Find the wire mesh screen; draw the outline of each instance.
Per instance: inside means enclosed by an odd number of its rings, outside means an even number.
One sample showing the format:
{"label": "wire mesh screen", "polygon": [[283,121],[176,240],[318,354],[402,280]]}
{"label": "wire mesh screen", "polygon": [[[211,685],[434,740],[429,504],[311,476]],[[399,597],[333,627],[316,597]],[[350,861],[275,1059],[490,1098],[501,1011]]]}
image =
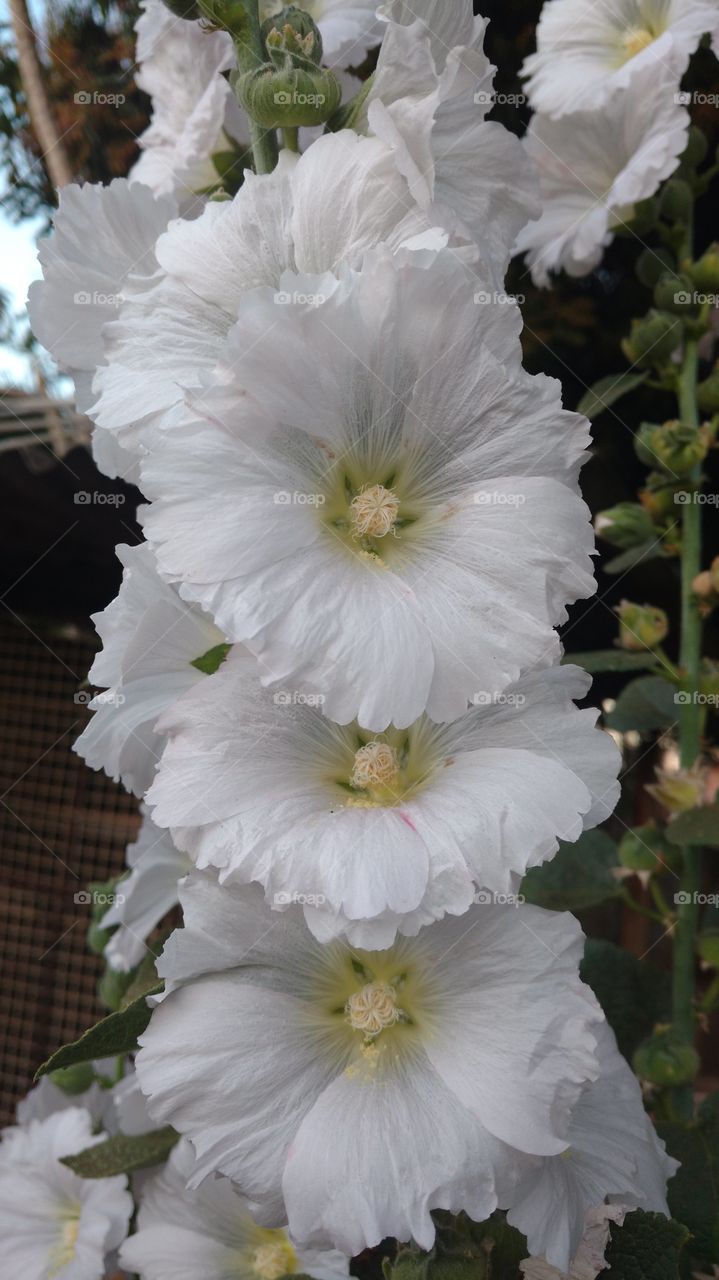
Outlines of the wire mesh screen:
{"label": "wire mesh screen", "polygon": [[104,1012],[95,994],[102,963],[87,952],[85,942],[90,907],[75,898],[91,880],[104,880],[123,869],[125,844],[135,836],[138,824],[137,802],[105,777],[90,770],[70,749],[88,718],[83,684],[95,650],[93,637],[73,627],[12,618],[0,621],[0,854],[3,865],[0,896],[0,1064],[0,1123],[13,1122],[15,1105],[30,1086],[36,1068],[56,1046],[75,1038]]}

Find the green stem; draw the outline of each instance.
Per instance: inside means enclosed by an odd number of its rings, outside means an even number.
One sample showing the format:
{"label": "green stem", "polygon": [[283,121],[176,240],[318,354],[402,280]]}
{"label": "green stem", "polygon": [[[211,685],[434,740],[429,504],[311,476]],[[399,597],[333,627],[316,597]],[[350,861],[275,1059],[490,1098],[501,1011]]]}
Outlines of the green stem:
{"label": "green stem", "polygon": [[300,149],[298,140],[299,130],[297,127],[283,127],[282,134],[284,149],[294,153],[299,153]]}
{"label": "green stem", "polygon": [[[267,62],[261,34],[258,0],[242,0],[244,13],[242,22],[232,32],[237,57],[239,74],[253,70]],[[278,155],[277,138],[274,129],[267,130],[250,118],[250,140],[252,148],[255,172],[260,175],[272,172],[277,163]]]}
{"label": "green stem", "polygon": [[[698,895],[700,888],[701,864],[700,851],[695,845],[683,849],[683,871],[681,881],[681,902],[678,906],[674,951],[673,995],[673,1022],[676,1033],[688,1042],[693,1042],[695,1031],[695,942],[699,921]],[[681,631],[680,664],[684,689],[693,695],[699,688],[701,656],[702,625],[692,584],[701,567],[701,506],[693,500],[683,508],[681,575]],[[699,426],[696,392],[699,359],[696,339],[687,338],[679,384],[679,410],[682,421],[688,425]],[[680,763],[682,768],[691,768],[696,762],[701,747],[701,708],[693,696],[690,701],[680,706]],[[681,1114],[690,1117],[693,1109],[692,1089],[688,1087],[677,1091],[676,1104]],[[697,467],[690,477],[692,492],[698,490],[701,480],[701,467]]]}

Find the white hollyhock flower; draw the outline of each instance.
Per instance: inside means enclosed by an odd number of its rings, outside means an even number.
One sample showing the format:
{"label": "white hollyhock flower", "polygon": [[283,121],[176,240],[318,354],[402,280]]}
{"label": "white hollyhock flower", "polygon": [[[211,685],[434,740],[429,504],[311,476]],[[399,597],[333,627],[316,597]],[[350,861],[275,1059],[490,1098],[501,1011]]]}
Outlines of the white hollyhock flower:
{"label": "white hollyhock flower", "polygon": [[130,173],[130,181],[147,184],[158,196],[173,193],[185,200],[218,182],[218,174],[211,161],[212,153],[227,150],[231,139],[249,146],[249,124],[223,73],[236,65],[230,34],[203,30],[201,23],[178,18],[159,0],[144,0],[143,11],[136,25],[137,85],[152,97],[152,122],[138,141],[143,152]]}
{"label": "white hollyhock flower", "polygon": [[397,249],[406,242],[441,246],[447,237],[432,229],[412,198],[385,144],[345,131],[318,139],[302,157],[284,151],[273,174],[258,176],[247,173],[243,186],[232,202],[210,203],[198,219],[174,222],[155,246],[161,269],[153,289],[128,295],[117,322],[106,333],[107,367],[99,372],[95,387],[99,397],[91,415],[105,435],[113,433],[126,448],[152,447],[155,426],[171,426],[187,418],[184,402],[185,390],[200,388],[217,361],[246,291],[263,284],[277,289],[284,270],[315,273],[337,270],[344,261],[359,268],[366,251],[382,241]]}
{"label": "white hollyhock flower", "polygon": [[551,272],[563,269],[572,276],[583,276],[597,266],[617,227],[631,222],[636,204],[654,194],[662,182],[676,169],[678,158],[686,147],[689,114],[676,100],[673,79],[660,67],[651,67],[635,75],[629,88],[615,93],[602,112],[581,112],[555,120],[542,116],[534,116],[525,140],[526,151],[539,170],[543,209],[540,220],[526,227],[517,238],[516,252],[526,252],[534,281],[546,286]]}
{"label": "white hollyhock flower", "polygon": [[94,1081],[87,1090],[77,1094],[69,1094],[54,1083],[49,1076],[43,1076],[40,1080],[17,1105],[16,1114],[18,1127],[26,1127],[32,1120],[45,1120],[60,1111],[78,1107],[89,1112],[94,1123],[110,1128],[108,1117],[113,1114],[112,1096],[110,1092]]}
{"label": "white hollyhock flower", "polygon": [[[332,67],[359,67],[370,50],[381,42],[384,27],[377,17],[377,4],[359,0],[306,0],[300,7],[311,16],[319,28],[323,44],[323,62]],[[264,19],[274,16],[284,7],[281,0],[260,0],[260,15]]]}
{"label": "white hollyhock flower", "polygon": [[112,968],[126,973],[139,963],[146,951],[146,940],[156,925],[178,902],[178,882],[191,868],[191,859],[176,848],[168,834],[157,827],[145,813],[137,840],[128,846],[125,858],[131,874],[118,883],[114,902],[101,920],[101,928],[116,928],[104,951],[105,958]]}
{"label": "white hollyhock flower", "polygon": [[585,419],[562,411],[558,382],[525,374],[520,364],[518,309],[480,292],[452,252],[395,254],[380,249],[367,256],[362,272],[333,277],[283,277],[281,294],[264,288],[243,295],[216,383],[197,397],[197,424],[160,434],[143,468],[143,490],[156,501],[145,511],[145,528],[163,576],[181,583],[183,597],[201,602],[232,641],[243,640],[260,660],[266,678],[292,690],[307,684],[323,696],[326,715],[343,725],[355,719],[372,731],[408,726],[424,711],[438,723],[460,716],[475,693],[498,694],[532,663],[547,663],[560,652],[553,628],[566,617],[566,602],[592,593],[592,533],[586,508],[575,489],[588,433]]}
{"label": "white hollyhock flower", "polygon": [[221,660],[223,636],[202,611],[183,602],[175,590],[159,579],[151,552],[146,545],[132,547],[120,545],[116,553],[125,567],[120,594],[105,610],[92,617],[104,645],[90,669],[89,682],[106,689],[89,703],[95,716],[74,744],[74,749],[93,769],[100,769],[138,796],[143,796],[152,781],[163,743],[153,727],[160,714],[178,697],[206,676],[206,664],[195,665],[213,650]]}
{"label": "white hollyhock flower", "polygon": [[248,1204],[228,1178],[207,1179],[197,1190],[186,1189],[195,1164],[191,1145],[183,1139],[174,1148],[165,1167],[145,1184],[138,1216],[137,1230],[123,1245],[119,1259],[127,1271],[139,1274],[140,1280],[250,1280],[276,1280],[299,1272],[318,1280],[340,1280],[348,1275],[348,1258],[337,1252],[296,1249],[285,1230],[263,1228],[254,1221]]}
{"label": "white hollyhock flower", "polygon": [[561,1271],[542,1259],[530,1258],[519,1264],[523,1280],[594,1280],[605,1271],[605,1255],[610,1239],[610,1226],[612,1222],[622,1226],[627,1211],[617,1205],[603,1205],[587,1212],[584,1233],[576,1254],[572,1261],[568,1272]]}
{"label": "white hollyhock flower", "polygon": [[104,1274],[105,1254],[118,1247],[126,1234],[133,1207],[125,1176],[102,1179],[82,1179],[59,1162],[62,1157],[76,1153],[103,1140],[103,1134],[93,1135],[91,1115],[80,1108],[63,1110],[42,1121],[32,1120],[27,1127],[5,1130],[0,1148],[0,1265],[3,1275],[32,1280],[99,1280]]}
{"label": "white hollyhock flower", "polygon": [[354,946],[390,946],[396,931],[413,934],[430,920],[469,909],[476,886],[501,894],[509,894],[518,877],[556,852],[558,836],[568,841],[611,814],[618,797],[618,752],[609,736],[595,730],[596,711],[578,711],[571,699],[584,697],[592,680],[580,669],[562,666],[527,677],[493,705],[475,707],[445,728],[422,717],[408,729],[387,731],[378,737],[353,725],[340,729],[309,702],[262,690],[244,662],[229,658],[221,669],[171,708],[158,727],[170,736],[156,781],[147,796],[157,822],[168,827],[200,867],[219,866],[222,880],[261,881],[270,905],[304,902],[309,926],[321,940],[343,931]]}
{"label": "white hollyhock flower", "polygon": [[636,77],[665,75],[676,93],[681,78],[703,35],[717,30],[717,8],[714,0],[549,0],[543,6],[537,30],[537,52],[525,60],[524,69],[530,101],[537,111],[556,117],[581,110],[602,112],[617,92],[633,84]]}
{"label": "white hollyhock flower", "polygon": [[568,1271],[587,1227],[587,1214],[608,1199],[626,1209],[639,1207],[669,1216],[665,1185],[679,1165],[667,1155],[643,1106],[640,1084],[618,1050],[613,1032],[606,1023],[598,1031],[599,1078],[582,1093],[572,1115],[568,1150],[531,1167],[519,1186],[507,1220],[525,1234],[532,1254],[545,1259],[561,1271]]}
{"label": "white hollyhock flower", "polygon": [[570,1113],[584,1083],[596,1077],[593,1026],[602,1013],[577,975],[583,935],[575,919],[529,907],[477,906],[459,921],[447,919],[385,951],[357,951],[338,943],[323,947],[310,935],[297,908],[279,915],[268,910],[255,888],[218,885],[213,875],[195,873],[180,888],[186,926],[172,936],[158,964],[170,992],[155,1010],[135,1063],[155,1120],[171,1123],[190,1139],[199,1159],[191,1184],[217,1169],[235,1180],[263,1214],[263,1221],[281,1221],[284,1202],[293,1239],[319,1247],[332,1245],[351,1256],[391,1235],[430,1247],[435,1234],[430,1209],[465,1210],[479,1222],[509,1198],[521,1158],[508,1148],[548,1155],[564,1149]]}
{"label": "white hollyhock flower", "polygon": [[[94,399],[91,380],[104,359],[102,333],[104,324],[118,314],[128,278],[132,276],[136,289],[141,290],[158,267],[154,254],[155,242],[178,211],[173,197],[155,198],[147,188],[118,178],[107,186],[70,184],[59,192],[59,205],[54,220],[54,233],[41,241],[38,255],[45,279],[31,283],[28,300],[29,317],[35,336],[51,353],[60,367],[74,378],[77,409],[86,413]],[[108,433],[94,433],[93,450],[97,464],[107,475],[134,479],[132,456],[123,452]]]}
{"label": "white hollyhock flower", "polygon": [[471,0],[425,0],[420,4],[394,0],[380,10],[387,24],[373,82],[358,127],[367,129],[388,143],[414,197],[432,220],[479,246],[482,274],[501,290],[515,237],[527,221],[540,215],[536,179],[519,140],[499,123],[484,120],[494,101],[492,88],[495,70],[482,50],[488,20],[474,17]]}

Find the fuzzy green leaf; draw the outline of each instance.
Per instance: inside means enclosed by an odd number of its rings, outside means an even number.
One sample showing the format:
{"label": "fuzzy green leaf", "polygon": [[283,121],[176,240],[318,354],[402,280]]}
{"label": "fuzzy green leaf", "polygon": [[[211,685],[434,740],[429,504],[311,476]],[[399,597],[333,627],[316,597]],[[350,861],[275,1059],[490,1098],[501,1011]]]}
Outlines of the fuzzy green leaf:
{"label": "fuzzy green leaf", "polygon": [[719,803],[692,809],[677,816],[667,827],[666,834],[671,843],[681,846],[692,845],[719,847]]}
{"label": "fuzzy green leaf", "polygon": [[152,1132],[133,1136],[117,1134],[100,1143],[90,1147],[79,1153],[62,1158],[61,1162],[82,1178],[91,1179],[110,1177],[150,1167],[164,1162],[180,1136],[170,1125]]}
{"label": "fuzzy green leaf", "polygon": [[665,973],[638,959],[628,951],[608,941],[588,939],[581,968],[582,979],[592,988],[616,1036],[620,1050],[629,1061],[640,1044],[649,1037],[656,1023],[668,1021],[671,1005],[670,979]]}
{"label": "fuzzy green leaf", "polygon": [[606,1253],[606,1268],[601,1273],[602,1277],[607,1276],[614,1280],[679,1280],[680,1255],[689,1238],[689,1232],[684,1225],[659,1214],[635,1210],[626,1216],[623,1226],[611,1224],[611,1240]]}
{"label": "fuzzy green leaf", "polygon": [[678,707],[675,701],[675,690],[673,685],[663,678],[655,676],[644,676],[632,681],[623,689],[618,698],[614,709],[606,718],[607,727],[623,732],[631,730],[646,732],[665,728],[676,723],[678,716]]}
{"label": "fuzzy green leaf", "polygon": [[563,660],[565,664],[575,664],[592,674],[615,672],[644,671],[652,668],[655,664],[655,660],[650,652],[636,652],[615,648],[606,650],[567,654]]}
{"label": "fuzzy green leaf", "polygon": [[719,1264],[719,1092],[706,1099],[699,1108],[696,1118],[692,1123],[669,1122],[658,1125],[659,1136],[665,1141],[669,1153],[681,1162],[681,1166],[668,1185],[668,1201],[673,1216],[687,1226],[694,1236],[688,1248],[691,1256],[706,1265]]}
{"label": "fuzzy green leaf", "polygon": [[60,1048],[37,1070],[36,1079],[54,1070],[97,1059],[116,1056],[134,1051],[137,1047],[138,1038],[146,1028],[150,1020],[151,1010],[147,1006],[145,996],[159,992],[162,988],[162,983],[158,981],[138,999],[121,1010],[110,1014],[85,1032],[79,1039]]}

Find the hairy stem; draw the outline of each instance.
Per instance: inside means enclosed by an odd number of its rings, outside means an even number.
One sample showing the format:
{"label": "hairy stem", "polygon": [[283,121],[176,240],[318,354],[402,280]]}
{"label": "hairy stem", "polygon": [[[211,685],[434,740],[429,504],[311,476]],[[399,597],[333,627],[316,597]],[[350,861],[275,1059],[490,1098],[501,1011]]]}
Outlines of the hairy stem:
{"label": "hairy stem", "polygon": [[[258,0],[242,0],[245,18],[240,29],[232,31],[238,62],[239,73],[253,70],[264,64],[266,60],[261,33]],[[260,174],[271,173],[277,164],[278,156],[277,136],[274,129],[266,129],[250,118],[250,139],[252,148],[255,173]]]}

